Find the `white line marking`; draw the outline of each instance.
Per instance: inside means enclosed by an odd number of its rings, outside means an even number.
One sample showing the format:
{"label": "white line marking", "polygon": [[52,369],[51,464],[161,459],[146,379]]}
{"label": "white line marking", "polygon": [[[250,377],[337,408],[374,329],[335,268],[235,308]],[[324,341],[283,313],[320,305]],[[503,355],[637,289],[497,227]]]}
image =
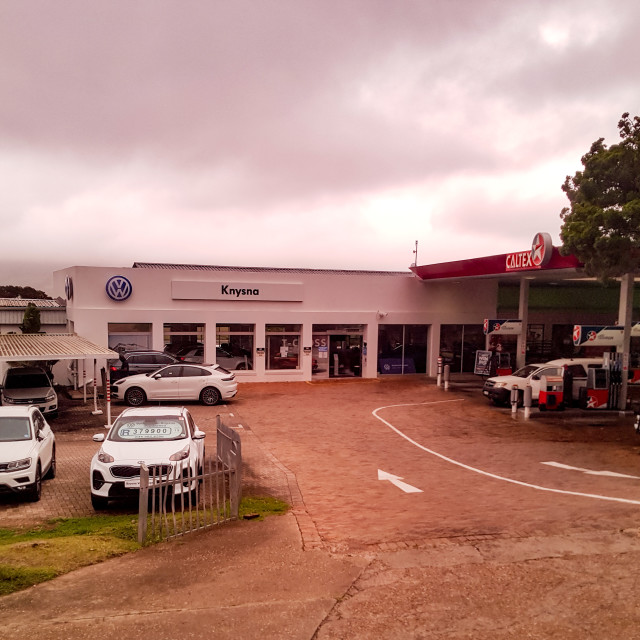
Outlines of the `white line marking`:
{"label": "white line marking", "polygon": [[452,464],[481,475],[513,484],[543,491],[562,494],[623,503],[628,504],[640,505],[640,501],[621,498],[556,489],[528,483],[501,476],[475,468],[450,458],[424,446],[407,436],[389,422],[378,415],[378,412],[390,408],[429,405],[457,402],[464,402],[463,398],[454,400],[449,400],[430,402],[400,404],[383,406],[376,409],[372,412],[374,416],[403,438],[420,449],[443,460]]}
{"label": "white line marking", "polygon": [[549,461],[540,463],[542,464],[567,470],[578,471],[588,475],[605,476],[612,477],[636,479],[640,479],[640,476],[637,476],[625,474],[604,470],[599,471],[576,467],[552,461]]}
{"label": "white line marking", "polygon": [[422,493],[423,491],[417,488],[402,481],[403,478],[378,469],[378,480],[385,480],[390,482],[394,485],[399,488],[406,493]]}

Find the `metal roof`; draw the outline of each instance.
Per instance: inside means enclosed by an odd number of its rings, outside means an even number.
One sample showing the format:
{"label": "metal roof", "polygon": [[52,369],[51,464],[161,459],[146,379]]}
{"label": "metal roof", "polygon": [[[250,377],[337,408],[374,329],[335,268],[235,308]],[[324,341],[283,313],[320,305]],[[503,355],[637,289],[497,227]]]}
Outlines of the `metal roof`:
{"label": "metal roof", "polygon": [[25,309],[30,303],[34,304],[37,308],[46,309],[65,309],[65,303],[59,299],[37,299],[15,298],[0,298],[0,308]]}
{"label": "metal roof", "polygon": [[175,270],[206,271],[243,272],[290,273],[306,273],[348,275],[378,275],[385,276],[412,275],[407,271],[383,271],[361,270],[346,270],[303,268],[263,267],[229,266],[158,263],[135,262],[132,268]]}
{"label": "metal roof", "polygon": [[114,359],[119,357],[118,353],[102,346],[97,345],[76,334],[2,334],[0,338],[0,361],[64,360],[68,359],[103,358]]}

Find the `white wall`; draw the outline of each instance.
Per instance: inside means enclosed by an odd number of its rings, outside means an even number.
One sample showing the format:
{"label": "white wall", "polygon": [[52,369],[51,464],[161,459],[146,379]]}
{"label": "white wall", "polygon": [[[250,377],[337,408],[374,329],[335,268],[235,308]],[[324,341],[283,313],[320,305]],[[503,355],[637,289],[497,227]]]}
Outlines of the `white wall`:
{"label": "white wall", "polygon": [[[479,323],[495,314],[498,283],[487,280],[468,280],[461,282],[422,282],[411,273],[383,274],[367,272],[243,271],[235,270],[211,271],[102,267],[71,267],[54,273],[54,294],[63,297],[67,275],[73,279],[73,299],[66,302],[68,318],[74,331],[99,345],[108,345],[108,322],[144,322],[153,324],[153,349],[163,350],[162,326],[167,322],[206,323],[208,340],[215,339],[215,323],[250,323],[255,325],[255,348],[265,347],[265,324],[302,324],[304,348],[312,345],[312,324],[362,324],[365,328],[368,356],[362,372],[365,377],[376,377],[378,324],[431,324],[429,351],[429,375],[435,375],[440,323]],[[187,287],[193,292],[202,291],[204,296],[213,282],[260,285],[294,284],[292,297],[299,297],[294,301],[247,299],[217,300],[195,299],[172,299],[172,285],[174,281],[194,283]],[[301,348],[301,371],[265,371],[264,357],[254,357],[255,370],[238,373],[238,380],[311,380],[311,357],[303,354]],[[107,280],[114,275],[123,275],[132,282],[133,292],[130,298],[122,302],[113,302],[104,291]],[[386,316],[378,318],[378,311]]]}

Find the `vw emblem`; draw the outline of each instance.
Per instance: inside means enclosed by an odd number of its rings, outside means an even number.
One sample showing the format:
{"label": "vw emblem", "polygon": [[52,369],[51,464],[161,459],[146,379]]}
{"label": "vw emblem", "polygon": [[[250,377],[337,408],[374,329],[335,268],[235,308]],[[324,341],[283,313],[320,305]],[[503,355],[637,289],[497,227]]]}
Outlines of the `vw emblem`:
{"label": "vw emblem", "polygon": [[73,297],[73,282],[71,277],[70,276],[66,276],[65,281],[65,295],[67,300],[71,300]]}
{"label": "vw emblem", "polygon": [[110,278],[106,284],[106,293],[113,301],[123,301],[129,298],[132,293],[132,284],[126,277],[119,275]]}

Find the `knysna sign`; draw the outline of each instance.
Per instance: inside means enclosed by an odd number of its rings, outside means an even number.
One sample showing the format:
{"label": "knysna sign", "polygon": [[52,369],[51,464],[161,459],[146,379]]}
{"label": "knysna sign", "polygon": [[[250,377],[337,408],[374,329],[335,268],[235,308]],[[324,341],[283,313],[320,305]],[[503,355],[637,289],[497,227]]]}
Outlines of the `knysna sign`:
{"label": "knysna sign", "polygon": [[174,281],[172,283],[172,299],[224,300],[229,301],[280,301],[299,302],[303,300],[304,287],[302,283],[248,282],[210,281]]}
{"label": "knysna sign", "polygon": [[506,271],[534,270],[542,268],[548,264],[551,258],[553,246],[550,234],[541,232],[535,235],[532,244],[532,250],[506,254]]}

